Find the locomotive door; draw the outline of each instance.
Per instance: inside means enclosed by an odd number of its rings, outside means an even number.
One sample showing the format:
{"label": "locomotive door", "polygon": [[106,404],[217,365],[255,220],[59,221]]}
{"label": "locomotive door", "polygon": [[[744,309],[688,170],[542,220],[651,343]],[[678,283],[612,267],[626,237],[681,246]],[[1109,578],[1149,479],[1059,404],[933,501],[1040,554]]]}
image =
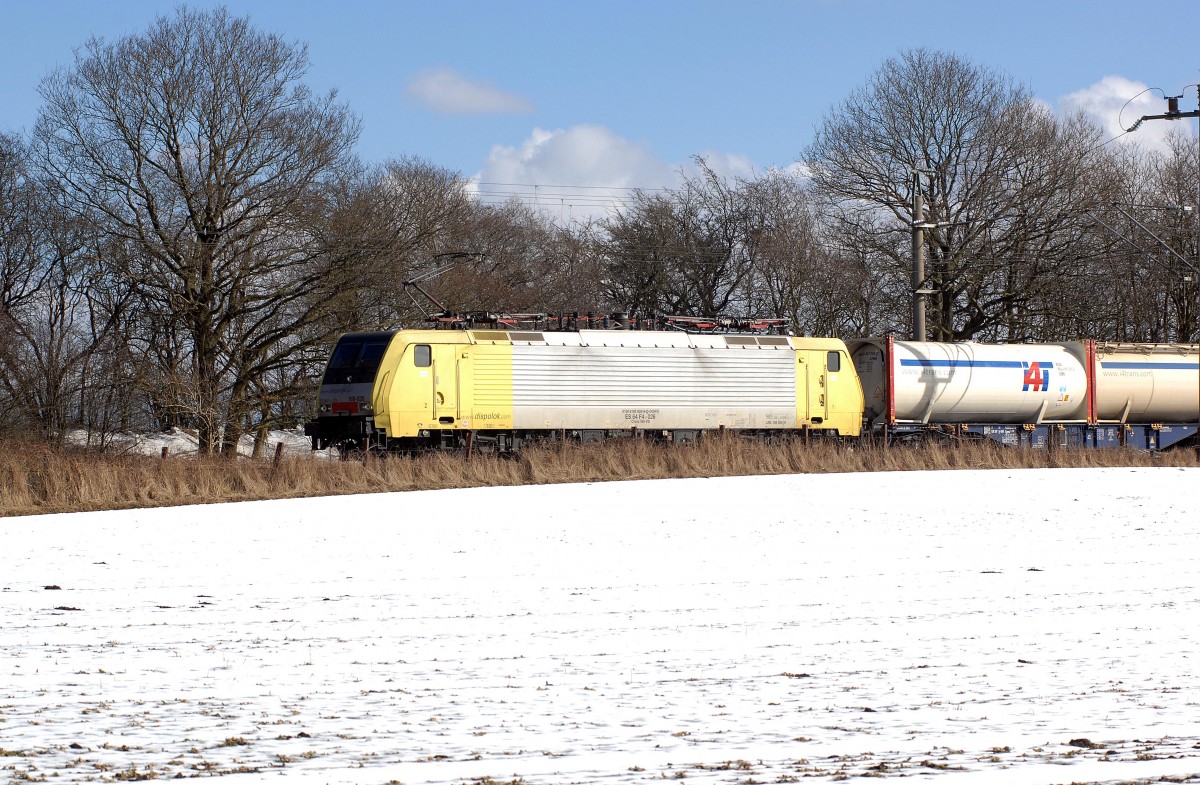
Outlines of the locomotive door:
{"label": "locomotive door", "polygon": [[807,370],[807,418],[814,425],[822,424],[828,415],[828,402],[829,396],[827,358],[825,352],[817,351],[805,352],[805,361],[804,366]]}
{"label": "locomotive door", "polygon": [[457,354],[458,345],[438,345],[432,345],[433,354],[433,417],[438,424],[453,425],[459,417],[458,373]]}
{"label": "locomotive door", "polygon": [[808,407],[809,402],[808,375],[808,357],[806,352],[801,351],[796,353],[797,369],[796,376],[797,380],[796,391],[797,428],[807,425],[809,416]]}

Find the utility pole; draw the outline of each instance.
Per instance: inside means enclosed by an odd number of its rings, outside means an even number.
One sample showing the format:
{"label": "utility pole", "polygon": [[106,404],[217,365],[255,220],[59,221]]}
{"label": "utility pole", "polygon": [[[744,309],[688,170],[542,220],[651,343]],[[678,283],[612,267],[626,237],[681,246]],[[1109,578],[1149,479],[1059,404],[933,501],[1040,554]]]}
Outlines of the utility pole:
{"label": "utility pole", "polygon": [[914,341],[926,342],[926,296],[933,292],[927,287],[925,271],[925,251],[924,230],[948,224],[926,222],[921,182],[921,174],[933,175],[933,170],[913,168],[912,173],[912,221],[911,226],[912,244],[912,337]]}
{"label": "utility pole", "polygon": [[926,309],[925,298],[921,291],[924,287],[924,243],[923,230],[924,208],[921,187],[921,174],[919,170],[913,169],[912,176],[912,287],[913,292],[912,307],[912,335],[913,341],[926,341]]}

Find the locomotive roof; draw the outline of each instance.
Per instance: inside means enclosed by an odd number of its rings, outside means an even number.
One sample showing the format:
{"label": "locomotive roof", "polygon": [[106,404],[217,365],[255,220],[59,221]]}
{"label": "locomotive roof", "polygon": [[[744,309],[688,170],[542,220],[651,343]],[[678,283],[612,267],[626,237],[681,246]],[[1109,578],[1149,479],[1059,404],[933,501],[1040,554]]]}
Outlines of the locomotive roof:
{"label": "locomotive roof", "polygon": [[846,345],[838,338],[794,337],[753,333],[698,333],[678,331],[600,330],[556,331],[489,330],[411,330],[401,331],[408,342],[418,342],[468,344],[515,344],[520,345],[640,347],[665,348],[761,348],[771,349],[798,348],[817,350],[842,350]]}

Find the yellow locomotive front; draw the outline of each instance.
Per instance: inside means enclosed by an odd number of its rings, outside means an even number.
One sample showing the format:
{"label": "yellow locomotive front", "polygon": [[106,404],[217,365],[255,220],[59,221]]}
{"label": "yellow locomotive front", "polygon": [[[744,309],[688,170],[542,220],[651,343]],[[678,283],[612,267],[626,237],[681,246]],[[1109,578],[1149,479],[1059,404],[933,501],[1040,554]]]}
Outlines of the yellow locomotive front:
{"label": "yellow locomotive front", "polygon": [[371,449],[412,449],[457,445],[471,420],[462,414],[464,401],[470,401],[469,365],[464,369],[466,354],[459,349],[470,345],[466,333],[455,331],[403,330],[399,331],[343,334],[333,351],[322,380],[318,398],[318,416],[305,425],[305,434],[311,437],[313,449],[335,447],[344,452]]}
{"label": "yellow locomotive front", "polygon": [[306,423],[304,433],[311,438],[313,450],[335,446],[342,450],[367,447],[374,435],[373,418],[375,412],[374,397],[378,369],[394,336],[395,330],[344,334],[338,341],[326,366],[318,393],[318,416]]}

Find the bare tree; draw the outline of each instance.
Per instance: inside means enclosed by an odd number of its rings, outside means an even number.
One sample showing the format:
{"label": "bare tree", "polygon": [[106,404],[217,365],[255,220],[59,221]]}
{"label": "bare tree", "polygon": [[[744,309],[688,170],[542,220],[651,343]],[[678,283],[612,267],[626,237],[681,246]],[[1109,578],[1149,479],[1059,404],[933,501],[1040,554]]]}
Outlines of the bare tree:
{"label": "bare tree", "polygon": [[1197,197],[1196,151],[1194,138],[1181,134],[1170,137],[1167,151],[1144,150],[1136,145],[1114,146],[1107,158],[1107,173],[1090,214],[1089,234],[1083,238],[1082,248],[1087,252],[1070,281],[1062,282],[1062,314],[1079,325],[1079,334],[1110,340],[1152,342],[1192,340],[1196,332],[1196,252],[1199,227],[1193,207]]}
{"label": "bare tree", "polygon": [[1143,329],[1151,329],[1159,340],[1200,341],[1198,287],[1200,283],[1200,188],[1195,138],[1182,132],[1169,135],[1167,150],[1151,152],[1142,157],[1140,170],[1132,177],[1136,187],[1124,203],[1116,205],[1108,214],[1114,225],[1120,229],[1127,260],[1142,267],[1136,276],[1140,289],[1152,291],[1157,313],[1162,314],[1161,325],[1147,323]]}
{"label": "bare tree", "polygon": [[879,277],[866,262],[865,252],[836,233],[828,233],[804,177],[792,172],[773,170],[742,184],[739,197],[756,233],[754,267],[746,281],[753,314],[787,319],[797,331],[806,334],[847,336],[869,334],[877,322],[881,302]]}
{"label": "bare tree", "polygon": [[410,156],[367,169],[346,180],[337,195],[330,219],[321,225],[321,241],[330,257],[352,274],[335,316],[340,331],[394,327],[413,322],[420,314],[404,290],[402,282],[430,269],[431,261],[446,252],[466,250],[461,237],[475,207],[467,191],[467,181],[460,174]]}
{"label": "bare tree", "polygon": [[862,238],[871,257],[890,260],[889,271],[899,289],[909,270],[913,170],[921,172],[928,221],[939,225],[928,232],[927,286],[934,290],[930,335],[945,340],[984,336],[1006,340],[1028,337],[1024,329],[1043,315],[1038,289],[1071,272],[1096,194],[1094,174],[1105,158],[1098,148],[1099,130],[1079,117],[1059,121],[1006,77],[949,54],[916,49],[888,60],[861,89],[826,116],[805,156],[815,184],[828,203],[834,230]]}
{"label": "bare tree", "polygon": [[[16,313],[39,293],[47,272],[43,262],[45,241],[44,226],[38,219],[45,207],[28,169],[26,148],[16,136],[0,133],[0,352],[10,356],[16,352],[15,343],[17,330]],[[0,412],[0,423],[15,419],[14,402],[10,397]]]}
{"label": "bare tree", "polygon": [[747,311],[755,262],[764,233],[762,214],[751,210],[745,193],[748,183],[723,179],[701,158],[694,159],[700,172],[684,179],[682,186],[663,192],[635,191],[630,206],[601,223],[607,297],[633,313],[660,312],[696,315],[718,315],[730,310]]}
{"label": "bare tree", "polygon": [[476,204],[460,236],[465,247],[480,251],[486,259],[483,263],[459,270],[449,282],[455,308],[548,313],[593,310],[601,305],[595,254],[590,254],[588,225],[569,227],[558,226],[546,212],[514,200],[500,205]]}
{"label": "bare tree", "polygon": [[[32,270],[27,273],[22,213],[18,200],[23,178],[23,166],[18,167],[18,155],[12,139],[6,135],[0,135],[0,357],[13,352],[12,301],[21,296]],[[0,368],[0,430],[20,425],[20,410],[11,394],[7,368]]]}
{"label": "bare tree", "polygon": [[90,404],[104,389],[117,390],[121,385],[110,375],[102,372],[101,347],[111,340],[118,324],[126,292],[119,286],[105,286],[107,273],[100,262],[102,248],[92,227],[61,209],[45,185],[32,176],[24,145],[13,136],[0,136],[0,400],[5,404],[0,422],[37,427],[43,437],[60,443],[71,427],[86,424],[94,411]]}
{"label": "bare tree", "polygon": [[34,134],[46,170],[64,189],[65,203],[103,227],[108,235],[137,245],[121,274],[133,283],[155,318],[170,318],[182,337],[202,450],[214,449],[226,424],[226,449],[236,433],[252,376],[283,349],[295,325],[318,319],[322,309],[319,245],[312,238],[309,203],[346,161],[359,129],[358,121],[331,94],[316,98],[301,82],[307,68],[306,47],[255,30],[246,19],[232,18],[224,8],[202,13],[181,8],[171,17],[159,17],[146,32],[109,43],[93,38],[77,53],[73,67],[56,72],[41,83],[44,106]]}

